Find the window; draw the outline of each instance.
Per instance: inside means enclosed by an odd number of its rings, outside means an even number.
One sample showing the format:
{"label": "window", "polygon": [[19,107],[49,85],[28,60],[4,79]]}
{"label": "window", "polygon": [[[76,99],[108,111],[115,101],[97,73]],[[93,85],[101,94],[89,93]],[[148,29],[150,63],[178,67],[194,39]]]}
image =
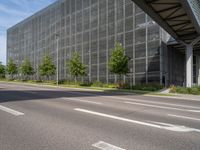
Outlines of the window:
{"label": "window", "polygon": [[132,45],[133,43],[133,32],[129,32],[125,34],[125,45]]}
{"label": "window", "polygon": [[136,84],[142,84],[146,83],[146,74],[136,74],[135,76],[135,80]]}
{"label": "window", "polygon": [[133,18],[131,16],[129,19],[128,17],[125,21],[125,30],[126,32],[129,31],[133,30]]}
{"label": "window", "polygon": [[157,73],[160,69],[160,63],[159,59],[160,61],[159,57],[150,57],[152,58],[148,58],[148,72],[156,72],[157,70]]}
{"label": "window", "polygon": [[141,8],[136,5],[135,8],[135,13],[138,14],[143,12]]}
{"label": "window", "polygon": [[117,22],[117,32],[119,33],[123,32],[124,28],[124,22],[123,21],[125,20],[121,20]]}
{"label": "window", "polygon": [[146,44],[144,43],[145,44],[140,44],[135,46],[135,58],[139,58],[147,56],[146,55]]}
{"label": "window", "polygon": [[133,4],[132,3],[125,6],[125,17],[128,17],[133,15]]}
{"label": "window", "polygon": [[138,73],[142,72],[146,72],[146,59],[136,59],[135,62],[135,72]]}
{"label": "window", "polygon": [[146,31],[145,29],[139,29],[135,31],[135,43],[138,44],[144,43],[146,41],[145,37]]}
{"label": "window", "polygon": [[155,25],[151,25],[153,26],[148,27],[148,41],[150,41],[154,40],[154,41],[158,39],[159,39],[159,26]]}
{"label": "window", "polygon": [[146,17],[144,13],[141,14],[137,15],[136,14],[135,21],[135,26],[136,28],[143,27],[146,21]]}
{"label": "window", "polygon": [[155,41],[151,42],[148,42],[148,56],[158,56],[159,54],[160,46],[159,45],[159,41]]}

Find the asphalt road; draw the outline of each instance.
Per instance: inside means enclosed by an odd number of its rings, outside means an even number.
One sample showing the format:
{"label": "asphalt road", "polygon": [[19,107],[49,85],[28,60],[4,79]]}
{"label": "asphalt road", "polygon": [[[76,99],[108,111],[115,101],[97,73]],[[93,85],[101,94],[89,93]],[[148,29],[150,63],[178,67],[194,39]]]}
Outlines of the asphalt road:
{"label": "asphalt road", "polygon": [[200,100],[179,99],[152,97],[147,96],[98,92],[94,91],[86,91],[75,89],[52,88],[48,87],[32,86],[8,83],[0,83],[0,150],[102,150],[190,150],[200,150]]}

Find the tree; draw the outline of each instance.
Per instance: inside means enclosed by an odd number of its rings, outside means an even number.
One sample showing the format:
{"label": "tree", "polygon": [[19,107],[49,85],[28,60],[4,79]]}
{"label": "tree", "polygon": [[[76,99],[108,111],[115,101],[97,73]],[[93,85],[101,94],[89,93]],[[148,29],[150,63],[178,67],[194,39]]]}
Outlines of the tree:
{"label": "tree", "polygon": [[120,79],[120,83],[121,81],[121,77],[122,75],[126,75],[128,72],[129,71],[128,66],[129,57],[125,55],[125,50],[121,45],[120,43],[116,43],[109,61],[109,71],[112,73],[119,75]]}
{"label": "tree", "polygon": [[0,78],[4,78],[5,76],[5,67],[2,63],[1,61],[0,64]]}
{"label": "tree", "polygon": [[6,72],[7,72],[9,76],[10,74],[10,78],[13,79],[13,75],[17,74],[17,66],[11,58],[8,63],[6,68]]}
{"label": "tree", "polygon": [[25,76],[25,80],[27,80],[28,76],[33,75],[34,74],[34,70],[29,60],[27,59],[25,59],[25,60],[22,64],[20,68],[20,70],[21,74]]}
{"label": "tree", "polygon": [[55,75],[56,68],[54,64],[53,63],[52,58],[49,56],[44,56],[44,57],[40,66],[39,67],[39,72],[41,76],[46,76],[49,81],[49,77],[53,75]]}
{"label": "tree", "polygon": [[86,66],[82,63],[80,59],[80,55],[76,52],[74,52],[70,61],[69,62],[69,70],[72,76],[74,76],[75,80],[76,83],[77,81],[77,77],[80,76],[84,76],[86,73]]}

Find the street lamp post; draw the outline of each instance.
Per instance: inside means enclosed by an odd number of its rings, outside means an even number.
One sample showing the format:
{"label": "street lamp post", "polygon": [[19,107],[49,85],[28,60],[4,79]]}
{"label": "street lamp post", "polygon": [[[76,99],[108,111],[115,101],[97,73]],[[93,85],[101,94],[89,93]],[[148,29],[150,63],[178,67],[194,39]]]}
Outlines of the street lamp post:
{"label": "street lamp post", "polygon": [[[133,68],[130,68],[130,72],[129,70],[130,74],[131,78],[130,76],[131,79],[131,88],[130,88],[132,91],[133,87]],[[133,58],[129,60],[129,61],[133,61]]]}
{"label": "street lamp post", "polygon": [[56,76],[56,83],[58,87],[59,82],[58,84],[59,80],[59,60],[58,59],[59,55],[58,51],[59,41],[59,36],[60,35],[56,34],[56,44],[57,58],[57,63],[56,67],[57,65],[56,70],[56,74],[57,78]]}

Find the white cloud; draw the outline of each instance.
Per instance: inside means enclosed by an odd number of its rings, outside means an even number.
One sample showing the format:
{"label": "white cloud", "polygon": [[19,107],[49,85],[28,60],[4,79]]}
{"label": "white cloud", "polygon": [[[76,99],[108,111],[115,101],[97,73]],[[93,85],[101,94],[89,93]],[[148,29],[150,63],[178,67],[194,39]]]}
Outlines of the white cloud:
{"label": "white cloud", "polygon": [[4,14],[7,13],[5,14],[19,16],[24,17],[28,15],[29,15],[31,14],[20,10],[18,10],[12,9],[4,5],[0,4],[0,12]]}
{"label": "white cloud", "polygon": [[35,12],[44,7],[57,0],[0,0],[1,1],[0,4],[0,61],[4,63],[5,65],[6,59],[6,30],[10,27],[16,24],[22,20],[26,18]]}

